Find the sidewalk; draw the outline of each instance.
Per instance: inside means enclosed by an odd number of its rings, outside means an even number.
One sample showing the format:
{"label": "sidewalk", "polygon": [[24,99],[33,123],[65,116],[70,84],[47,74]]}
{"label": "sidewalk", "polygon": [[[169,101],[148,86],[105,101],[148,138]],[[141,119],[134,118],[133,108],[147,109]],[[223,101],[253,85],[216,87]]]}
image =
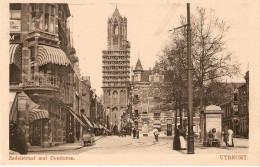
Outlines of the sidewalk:
{"label": "sidewalk", "polygon": [[[83,145],[82,141],[78,141],[74,143],[68,143],[53,147],[45,148],[38,146],[33,146],[27,150],[29,151],[27,152],[34,152],[49,151],[59,151],[74,150],[79,149],[83,147]],[[104,137],[107,137],[105,136],[95,136],[95,141],[96,141]]]}

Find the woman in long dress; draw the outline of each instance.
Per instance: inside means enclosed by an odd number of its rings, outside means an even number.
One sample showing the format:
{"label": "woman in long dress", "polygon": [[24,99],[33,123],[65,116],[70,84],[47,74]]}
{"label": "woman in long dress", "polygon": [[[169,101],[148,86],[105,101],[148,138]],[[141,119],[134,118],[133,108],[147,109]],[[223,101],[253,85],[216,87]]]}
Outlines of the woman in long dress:
{"label": "woman in long dress", "polygon": [[182,149],[186,149],[186,142],[184,138],[185,134],[185,131],[180,127],[179,126],[179,130],[180,138],[179,136],[180,142],[180,148]]}
{"label": "woman in long dress", "polygon": [[229,147],[234,147],[233,136],[233,132],[230,128],[228,131],[228,139],[227,143]]}

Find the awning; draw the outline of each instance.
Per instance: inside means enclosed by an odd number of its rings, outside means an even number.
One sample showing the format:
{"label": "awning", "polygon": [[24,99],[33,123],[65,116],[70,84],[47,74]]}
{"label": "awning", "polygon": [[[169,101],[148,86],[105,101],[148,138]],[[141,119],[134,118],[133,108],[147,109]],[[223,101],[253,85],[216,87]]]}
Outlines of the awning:
{"label": "awning", "polygon": [[9,92],[9,121],[17,121],[17,93],[15,92]]}
{"label": "awning", "polygon": [[93,128],[93,126],[86,116],[84,115],[82,115],[85,120],[89,126]]}
{"label": "awning", "polygon": [[15,55],[15,54],[18,50],[19,52],[20,46],[19,48],[20,44],[10,44],[9,50],[10,62],[9,61],[10,64],[14,63],[15,57],[14,59]]}
{"label": "awning", "polygon": [[29,116],[29,121],[30,123],[36,120],[40,119],[49,118],[49,114],[47,110],[39,109],[35,107],[36,108],[32,108],[30,111]]}
{"label": "awning", "polygon": [[102,129],[104,129],[104,127],[100,124],[99,123],[99,128]]}
{"label": "awning", "polygon": [[16,92],[9,92],[9,109],[10,111],[14,103],[16,96]]}
{"label": "awning", "polygon": [[60,49],[48,46],[43,45],[39,45],[38,52],[38,65],[41,66],[45,64],[51,63],[61,65],[69,65],[70,62],[65,53],[65,52]]}
{"label": "awning", "polygon": [[82,126],[86,126],[81,120],[73,111],[69,109],[70,112],[75,118]]}
{"label": "awning", "polygon": [[94,126],[94,128],[100,128],[93,122],[92,122]]}

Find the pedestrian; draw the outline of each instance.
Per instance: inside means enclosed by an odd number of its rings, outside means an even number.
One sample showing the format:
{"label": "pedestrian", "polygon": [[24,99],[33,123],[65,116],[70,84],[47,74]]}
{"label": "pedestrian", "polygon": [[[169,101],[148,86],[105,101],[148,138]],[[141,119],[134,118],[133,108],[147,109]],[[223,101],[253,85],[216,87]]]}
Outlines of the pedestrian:
{"label": "pedestrian", "polygon": [[133,137],[135,140],[136,134],[136,129],[134,127],[133,132]]}
{"label": "pedestrian", "polygon": [[208,134],[207,145],[210,147],[212,147],[212,141],[214,140],[214,136],[212,132],[212,130],[209,130]]}
{"label": "pedestrian", "polygon": [[228,128],[226,126],[224,129],[224,141],[226,145],[227,147],[228,145]]}
{"label": "pedestrian", "polygon": [[137,128],[136,134],[138,140],[139,138],[139,130]]}
{"label": "pedestrian", "polygon": [[233,136],[233,131],[234,130],[230,129],[228,131],[228,139],[227,143],[228,145],[226,146],[230,147],[234,147]]}
{"label": "pedestrian", "polygon": [[159,132],[157,128],[154,128],[153,133],[155,137],[155,139],[158,143],[158,138]]}
{"label": "pedestrian", "polygon": [[175,134],[173,140],[173,149],[176,150],[181,150],[180,137],[179,129],[178,128],[175,130]]}
{"label": "pedestrian", "polygon": [[184,150],[185,148],[186,150],[186,143],[184,138],[185,134],[185,130],[179,125],[178,126],[179,131],[180,145],[180,149]]}

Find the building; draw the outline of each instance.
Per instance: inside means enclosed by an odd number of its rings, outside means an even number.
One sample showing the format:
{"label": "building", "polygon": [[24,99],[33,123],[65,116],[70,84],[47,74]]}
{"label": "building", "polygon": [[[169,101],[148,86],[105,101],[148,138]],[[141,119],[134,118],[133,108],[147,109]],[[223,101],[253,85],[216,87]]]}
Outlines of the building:
{"label": "building", "polygon": [[9,51],[10,61],[10,124],[16,124],[25,131],[26,142],[28,147],[33,146],[49,147],[69,142],[74,142],[81,139],[82,127],[86,126],[80,118],[79,81],[75,76],[78,60],[75,49],[70,45],[70,30],[68,26],[68,18],[71,16],[68,4],[44,4],[24,3],[22,4],[10,4],[10,47]]}
{"label": "building", "polygon": [[129,85],[130,77],[130,43],[127,39],[127,18],[121,16],[119,12],[118,8],[116,8],[112,16],[113,17],[108,18],[108,22],[107,33],[108,33],[107,40],[107,50],[103,50],[102,61],[103,62],[102,69],[103,77],[102,75],[103,103],[107,113],[108,111],[109,128],[115,133],[122,128],[121,121],[121,117],[124,113],[128,111],[129,98],[129,94],[130,84]]}
{"label": "building", "polygon": [[[143,68],[140,59],[138,59],[134,70],[132,70],[133,73],[131,79],[131,86],[132,108],[132,127],[138,129],[140,133],[144,136],[151,135],[154,128],[158,129],[166,135],[169,136],[173,135],[175,124],[179,125],[182,121],[186,130],[187,128],[187,115],[183,109],[181,115],[179,109],[177,113],[177,116],[175,116],[176,111],[165,107],[162,89],[162,84],[164,84],[164,71],[160,68],[156,62],[154,69],[144,70]],[[193,119],[194,121],[194,131],[197,135],[199,132],[199,124],[200,120],[198,115],[195,115]]]}
{"label": "building", "polygon": [[239,124],[240,128],[240,133],[242,137],[248,138],[249,136],[249,71],[247,71],[245,77],[246,83],[245,83],[241,86],[238,88],[239,96],[239,102],[238,111],[240,122]]}
{"label": "building", "polygon": [[226,127],[230,128],[233,130],[234,134],[234,136],[239,137],[240,135],[240,129],[239,127],[240,121],[238,109],[239,103],[239,98],[238,87],[239,87],[244,84],[242,83],[225,83],[226,87],[228,87],[228,90],[226,96],[230,97],[226,99],[228,99],[224,104],[223,102],[220,106],[223,112],[222,117],[222,129],[224,129]]}
{"label": "building", "polygon": [[80,111],[82,119],[86,126],[86,127],[83,128],[84,131],[88,130],[94,127],[90,120],[90,116],[91,102],[91,86],[90,77],[88,76],[82,76],[82,78],[80,84],[80,90],[81,88],[80,95]]}

